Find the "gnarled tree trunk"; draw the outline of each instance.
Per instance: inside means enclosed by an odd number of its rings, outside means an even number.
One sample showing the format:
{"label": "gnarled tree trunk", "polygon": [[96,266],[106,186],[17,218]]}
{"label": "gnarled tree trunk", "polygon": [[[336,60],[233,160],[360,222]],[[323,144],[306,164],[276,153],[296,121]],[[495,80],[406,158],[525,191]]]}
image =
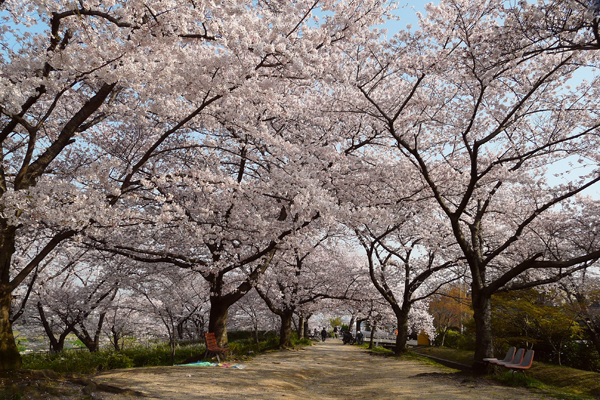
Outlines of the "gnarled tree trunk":
{"label": "gnarled tree trunk", "polygon": [[303,338],[304,336],[305,320],[303,315],[300,315],[299,317],[297,334],[299,339]]}
{"label": "gnarled tree trunk", "polygon": [[22,362],[14,337],[10,320],[11,293],[0,290],[0,370],[14,370],[22,368]]}
{"label": "gnarled tree trunk", "polygon": [[473,292],[472,301],[474,312],[476,335],[475,353],[474,357],[473,370],[476,373],[487,373],[488,365],[482,359],[488,357],[493,357],[493,341],[491,319],[491,298],[480,291],[475,289]]}
{"label": "gnarled tree trunk", "polygon": [[396,337],[396,342],[394,352],[397,355],[401,354],[406,352],[406,344],[408,337],[408,315],[411,308],[407,307],[405,307],[410,309],[401,309],[396,313],[397,321],[397,326],[398,334]]}
{"label": "gnarled tree trunk", "polygon": [[373,349],[374,345],[374,339],[377,327],[377,321],[374,321],[372,326],[371,329],[371,335],[369,343],[369,349]]}
{"label": "gnarled tree trunk", "polygon": [[210,306],[208,332],[214,332],[217,343],[220,347],[224,347],[228,343],[227,334],[227,321],[229,304],[223,301],[222,298],[215,296],[210,296]]}
{"label": "gnarled tree trunk", "polygon": [[281,321],[280,335],[279,348],[291,347],[291,334],[292,330],[291,326],[293,315],[293,310],[285,310],[279,314]]}
{"label": "gnarled tree trunk", "polygon": [[308,319],[307,317],[304,321],[303,337],[306,339],[309,339],[310,334],[309,330],[309,326]]}
{"label": "gnarled tree trunk", "polygon": [[68,334],[72,332],[74,325],[65,323],[66,327],[60,335],[58,340],[57,340],[51,327],[46,317],[43,309],[43,305],[38,300],[37,307],[38,311],[42,325],[49,339],[50,345],[50,351],[55,352],[59,352],[63,351],[64,347],[64,343],[66,338]]}
{"label": "gnarled tree trunk", "polygon": [[15,240],[16,228],[7,225],[2,220],[2,230],[0,233],[0,370],[11,370],[20,369],[22,365],[21,358],[16,344],[12,328],[10,311],[12,298],[11,289],[9,288],[10,280],[10,270],[11,258],[15,251]]}

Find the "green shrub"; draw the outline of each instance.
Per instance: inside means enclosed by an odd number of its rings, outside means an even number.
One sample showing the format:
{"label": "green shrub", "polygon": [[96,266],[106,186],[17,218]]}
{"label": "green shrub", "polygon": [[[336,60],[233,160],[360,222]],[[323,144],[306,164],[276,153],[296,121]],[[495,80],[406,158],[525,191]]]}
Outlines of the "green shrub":
{"label": "green shrub", "polygon": [[267,333],[267,334],[260,343],[260,349],[261,351],[269,349],[274,349],[278,347],[279,345],[279,336],[273,333]]}
{"label": "green shrub", "polygon": [[23,356],[23,366],[27,369],[48,369],[60,373],[93,373],[97,371],[97,367],[100,363],[100,353],[90,353],[86,351],[81,351],[64,351],[59,353],[29,354]]}
{"label": "green shrub", "polygon": [[[133,367],[166,366],[171,364],[171,352],[169,344],[163,344],[152,346],[136,346],[125,349],[121,353],[126,354],[133,362]],[[193,345],[183,346],[176,346],[175,351],[175,364],[181,363],[188,358],[202,355],[205,351],[204,345],[194,344]]]}
{"label": "green shrub", "polygon": [[310,339],[302,338],[300,339],[292,340],[292,345],[295,346],[307,346],[312,345],[312,341]]}
{"label": "green shrub", "polygon": [[126,355],[122,353],[114,352],[109,352],[106,356],[102,363],[99,367],[100,370],[121,369],[126,368],[130,368],[134,366],[133,360]]}
{"label": "green shrub", "polygon": [[22,400],[22,396],[21,389],[17,387],[10,387],[8,388],[0,388],[0,400]]}
{"label": "green shrub", "polygon": [[[70,350],[57,353],[46,353],[28,354],[23,356],[23,366],[27,369],[49,369],[59,373],[80,373],[87,374],[114,369],[137,367],[164,366],[171,366],[171,353],[169,345],[165,342],[144,346],[139,345],[128,347],[118,353],[110,348],[93,353],[86,350]],[[279,337],[271,332],[264,333],[258,345],[251,332],[245,333],[238,332],[233,335],[239,340],[229,342],[230,354],[233,358],[245,357],[251,354],[256,354],[264,350],[277,348],[279,343]],[[176,346],[175,351],[175,364],[183,363],[187,358],[199,358],[205,353],[205,345],[197,343],[184,346]],[[311,344],[309,339],[299,339],[294,332],[291,339],[294,346]]]}
{"label": "green shrub", "polygon": [[228,347],[230,350],[230,356],[237,357],[245,356],[260,352],[261,348],[260,344],[257,345],[254,341],[250,340],[242,340],[244,341],[230,342],[228,343]]}
{"label": "green shrub", "polygon": [[[444,343],[444,347],[455,349],[466,350],[475,350],[475,339],[473,335],[467,334],[463,334],[455,330],[449,330],[446,334]],[[441,335],[438,335],[437,340],[439,336],[439,342],[441,342]],[[433,343],[436,344],[436,342]]]}
{"label": "green shrub", "polygon": [[[235,342],[247,340],[253,340],[254,338],[254,333],[251,331],[228,331],[227,335],[228,337],[229,342]],[[263,331],[259,331],[259,336],[263,335],[266,333]]]}
{"label": "green shrub", "polygon": [[122,353],[128,356],[133,362],[133,367],[144,367],[166,365],[170,365],[171,361],[170,356],[170,348],[166,345],[155,345],[150,347],[138,346],[130,347],[122,350]]}
{"label": "green shrub", "polygon": [[[64,351],[60,353],[28,354],[23,356],[24,369],[49,369],[61,373],[93,373],[106,370],[123,368],[157,366],[167,366],[172,364],[169,345],[162,344],[148,347],[140,346],[131,347],[119,352],[112,350],[103,350],[93,353],[84,350],[70,351]],[[189,346],[177,346],[175,353],[175,363],[180,363],[192,356],[204,354],[204,346],[196,345]]]}
{"label": "green shrub", "polygon": [[583,340],[579,341],[573,341],[567,342],[562,349],[563,351],[561,355],[561,364],[575,368],[589,371],[600,372],[600,356],[591,342]]}
{"label": "green shrub", "polygon": [[461,350],[465,350],[474,351],[476,347],[475,344],[475,337],[471,335],[465,334],[460,334],[460,335],[457,342],[457,348]]}
{"label": "green shrub", "polygon": [[444,346],[450,348],[458,349],[458,345],[460,337],[462,336],[461,333],[454,330],[449,330],[446,334],[445,340],[444,342]]}

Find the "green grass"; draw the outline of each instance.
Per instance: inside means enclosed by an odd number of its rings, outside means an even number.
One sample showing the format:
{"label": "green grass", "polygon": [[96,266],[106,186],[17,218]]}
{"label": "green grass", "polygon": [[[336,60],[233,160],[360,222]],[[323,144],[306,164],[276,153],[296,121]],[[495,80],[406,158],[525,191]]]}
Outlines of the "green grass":
{"label": "green grass", "polygon": [[[587,399],[600,397],[600,373],[591,372],[568,367],[533,361],[533,366],[525,374],[500,371],[490,378],[510,386],[518,386],[525,387],[548,394],[554,397],[566,399]],[[444,348],[426,347],[413,349],[416,354],[429,355],[440,358],[469,365],[473,362],[473,356],[474,352]]]}
{"label": "green grass", "polygon": [[458,372],[458,370],[440,364],[434,360],[413,352],[409,352],[396,356],[393,350],[389,349],[379,346],[368,349],[369,344],[367,343],[361,345],[355,345],[367,350],[372,354],[387,357],[397,357],[401,360],[414,361],[429,365],[435,366],[444,370],[449,373],[454,372]]}
{"label": "green grass", "polygon": [[361,348],[369,350],[370,353],[380,355],[389,356],[393,356],[394,352],[381,346],[375,346],[371,349],[369,349],[369,344],[370,343],[366,342],[361,345],[356,344],[353,346],[357,346]]}
{"label": "green grass", "polygon": [[69,347],[76,348],[81,348],[85,347],[84,343],[79,339],[78,338],[74,338],[76,339],[66,340],[66,344],[70,345],[69,346]]}
{"label": "green grass", "polygon": [[447,348],[433,347],[417,347],[413,349],[413,352],[418,354],[431,356],[470,366],[473,362],[474,351],[459,350]]}

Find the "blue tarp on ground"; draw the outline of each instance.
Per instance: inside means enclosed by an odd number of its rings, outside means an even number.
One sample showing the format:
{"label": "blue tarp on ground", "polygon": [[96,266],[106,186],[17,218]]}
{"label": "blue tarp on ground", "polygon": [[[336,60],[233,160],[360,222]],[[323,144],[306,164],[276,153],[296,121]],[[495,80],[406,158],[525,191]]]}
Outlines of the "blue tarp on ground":
{"label": "blue tarp on ground", "polygon": [[198,361],[200,362],[185,364],[179,364],[175,366],[209,366],[227,368],[233,368],[242,369],[246,367],[246,365],[240,364],[236,364],[214,363],[208,362]]}

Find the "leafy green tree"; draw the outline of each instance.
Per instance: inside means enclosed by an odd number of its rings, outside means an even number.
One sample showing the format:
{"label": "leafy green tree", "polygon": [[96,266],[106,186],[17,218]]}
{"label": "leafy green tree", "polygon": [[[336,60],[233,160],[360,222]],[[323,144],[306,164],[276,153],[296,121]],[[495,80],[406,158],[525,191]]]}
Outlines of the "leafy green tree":
{"label": "leafy green tree", "polygon": [[329,322],[332,328],[337,327],[341,327],[342,325],[342,321],[341,317],[336,317],[334,318],[330,318]]}
{"label": "leafy green tree", "polygon": [[462,333],[464,330],[464,324],[468,321],[472,319],[473,312],[471,306],[471,300],[468,293],[468,289],[463,283],[456,283],[443,290],[438,294],[432,297],[432,300],[429,304],[429,311],[434,319],[434,324],[438,336],[436,339],[440,346],[444,346],[447,334],[451,328],[456,328]]}
{"label": "leafy green tree", "polygon": [[584,273],[576,276],[570,277],[560,283],[559,287],[571,311],[575,313],[587,336],[592,343],[599,356],[600,354],[600,278],[596,275],[588,273]]}
{"label": "leafy green tree", "polygon": [[582,328],[576,320],[576,314],[572,312],[570,308],[564,306],[555,292],[551,291],[542,292],[532,289],[519,291],[500,293],[493,296],[492,309],[492,325],[495,336],[495,348],[504,350],[509,346],[532,348],[536,346],[548,345],[553,354],[550,358],[562,365],[562,354],[566,346],[572,341],[581,338]]}

